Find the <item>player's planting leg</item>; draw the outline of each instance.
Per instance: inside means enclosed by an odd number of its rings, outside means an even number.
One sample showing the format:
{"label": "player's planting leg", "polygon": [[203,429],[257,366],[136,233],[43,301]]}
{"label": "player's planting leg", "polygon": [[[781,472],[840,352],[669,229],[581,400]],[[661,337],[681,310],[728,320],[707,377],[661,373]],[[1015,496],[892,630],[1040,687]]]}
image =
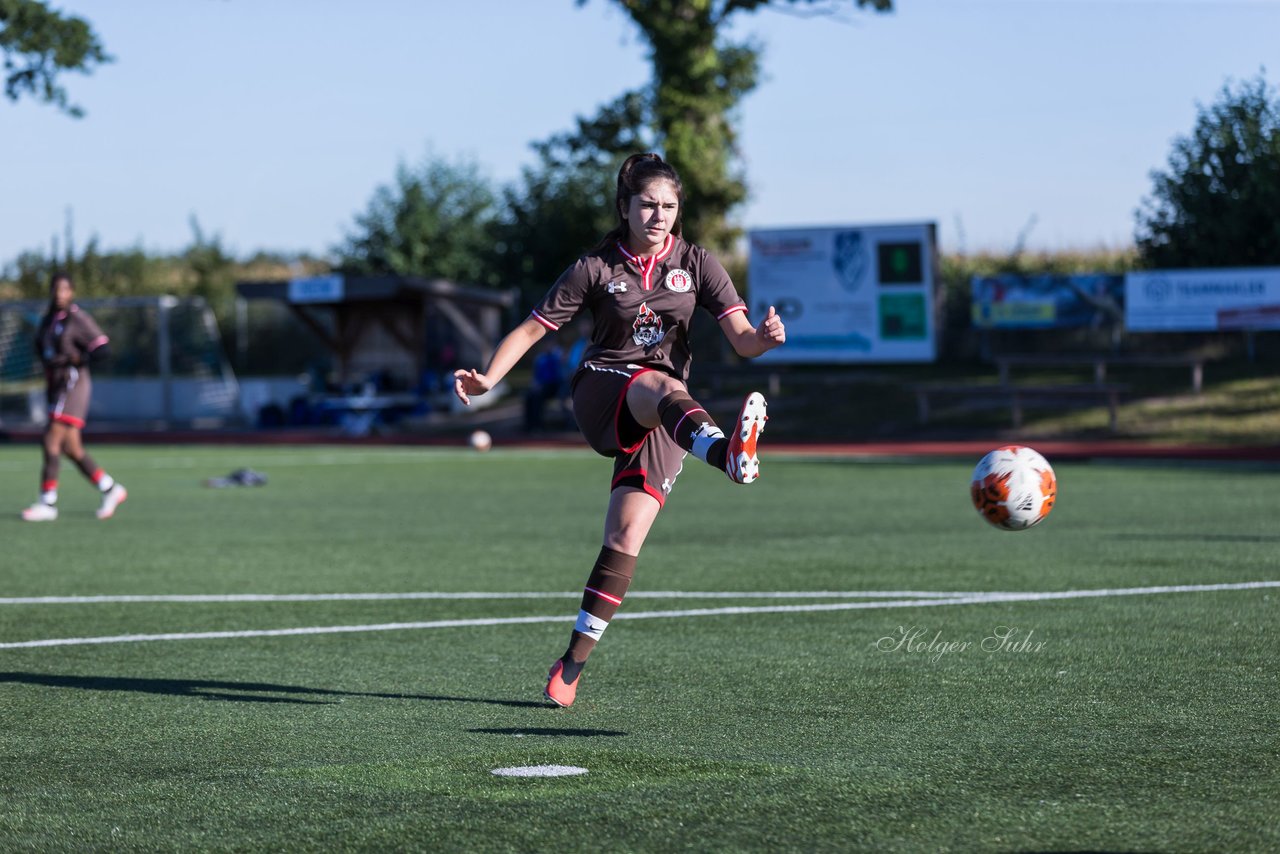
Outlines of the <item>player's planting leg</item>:
{"label": "player's planting leg", "polygon": [[574,703],[579,677],[587,659],[620,606],[634,574],[637,557],[616,551],[606,546],[602,548],[585,587],[578,617],[566,653],[552,665],[544,695],[559,706],[566,707]]}
{"label": "player's planting leg", "polygon": [[63,431],[59,428],[46,431],[42,449],[41,487],[39,501],[22,511],[22,518],[26,521],[55,521],[59,513],[56,506],[58,495],[57,489]]}
{"label": "player's planting leg", "polygon": [[680,447],[728,474],[733,481],[744,484],[753,482],[759,475],[759,462],[757,454],[757,442],[767,419],[765,398],[758,393],[749,394],[741,408],[733,431],[727,437],[701,406],[684,389],[667,394],[658,404],[658,413],[663,427]]}

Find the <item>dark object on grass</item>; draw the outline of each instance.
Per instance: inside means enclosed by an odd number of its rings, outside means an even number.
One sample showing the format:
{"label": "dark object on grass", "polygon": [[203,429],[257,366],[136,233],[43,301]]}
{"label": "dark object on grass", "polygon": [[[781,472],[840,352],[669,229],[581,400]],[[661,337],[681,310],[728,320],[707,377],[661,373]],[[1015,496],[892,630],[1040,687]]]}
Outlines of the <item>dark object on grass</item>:
{"label": "dark object on grass", "polygon": [[267,476],[263,473],[247,468],[240,468],[223,477],[212,478],[205,481],[205,486],[213,488],[219,488],[241,486],[262,486],[267,484]]}

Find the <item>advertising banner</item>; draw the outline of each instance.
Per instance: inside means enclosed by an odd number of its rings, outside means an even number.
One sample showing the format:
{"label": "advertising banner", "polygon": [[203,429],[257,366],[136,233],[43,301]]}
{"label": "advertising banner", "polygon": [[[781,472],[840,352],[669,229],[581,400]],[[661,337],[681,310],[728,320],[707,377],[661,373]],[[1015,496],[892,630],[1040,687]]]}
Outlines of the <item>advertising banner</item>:
{"label": "advertising banner", "polygon": [[1034,275],[1000,274],[992,276],[975,276],[971,281],[972,321],[975,327],[985,329],[1038,329],[1083,327],[1107,327],[1124,321],[1124,276],[1102,274]]}
{"label": "advertising banner", "polygon": [[1280,329],[1280,268],[1222,268],[1134,272],[1127,275],[1125,283],[1125,308],[1126,328],[1131,331],[1208,331]]}
{"label": "advertising banner", "polygon": [[932,362],[936,355],[934,310],[936,241],[936,225],[918,224],[757,230],[749,233],[749,302],[753,321],[758,321],[772,304],[787,324],[787,344],[763,355],[761,361],[787,363]]}
{"label": "advertising banner", "polygon": [[287,297],[288,302],[296,304],[342,302],[344,295],[344,276],[336,274],[331,275],[291,279],[288,283]]}

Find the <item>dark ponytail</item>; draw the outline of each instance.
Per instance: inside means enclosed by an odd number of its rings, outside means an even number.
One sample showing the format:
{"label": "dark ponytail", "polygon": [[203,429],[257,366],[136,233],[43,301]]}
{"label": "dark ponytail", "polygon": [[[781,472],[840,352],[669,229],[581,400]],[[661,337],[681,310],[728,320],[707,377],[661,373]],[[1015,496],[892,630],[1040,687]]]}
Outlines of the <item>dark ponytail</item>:
{"label": "dark ponytail", "polygon": [[684,205],[683,187],[677,171],[656,153],[643,153],[630,155],[622,165],[618,174],[615,201],[615,211],[619,220],[618,224],[604,236],[596,248],[601,249],[609,246],[618,241],[625,241],[629,228],[627,221],[621,212],[628,207],[633,196],[643,191],[654,182],[661,180],[669,181],[675,189],[679,205],[676,220],[670,233],[682,237],[682,221]]}

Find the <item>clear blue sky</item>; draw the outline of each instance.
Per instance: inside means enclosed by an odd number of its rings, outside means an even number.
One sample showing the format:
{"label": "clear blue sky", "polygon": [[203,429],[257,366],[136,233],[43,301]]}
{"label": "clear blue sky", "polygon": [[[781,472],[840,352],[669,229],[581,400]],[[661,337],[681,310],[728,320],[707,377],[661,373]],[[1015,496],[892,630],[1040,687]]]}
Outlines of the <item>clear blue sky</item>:
{"label": "clear blue sky", "polygon": [[[238,256],[260,249],[324,253],[338,242],[378,185],[390,182],[398,162],[418,163],[428,154],[475,160],[494,181],[510,181],[533,159],[528,144],[563,130],[621,92],[650,79],[644,44],[609,0],[483,0],[59,0],[53,5],[90,20],[117,61],[88,77],[66,76],[71,95],[89,114],[78,122],[35,102],[0,103],[0,265],[63,234],[70,209],[78,245],[95,233],[105,247],[170,251],[189,244],[191,215]],[[1192,129],[1197,104],[1210,104],[1228,79],[1249,80],[1264,67],[1273,86],[1280,82],[1280,0],[899,0],[891,15],[856,14],[842,22],[762,11],[742,19],[734,32],[764,44],[763,81],[741,106],[741,143],[753,196],[738,216],[746,228],[933,220],[945,250],[1008,249],[1034,216],[1028,245],[1041,250],[1131,243],[1135,209],[1151,186],[1149,171],[1165,166],[1172,140]]]}

